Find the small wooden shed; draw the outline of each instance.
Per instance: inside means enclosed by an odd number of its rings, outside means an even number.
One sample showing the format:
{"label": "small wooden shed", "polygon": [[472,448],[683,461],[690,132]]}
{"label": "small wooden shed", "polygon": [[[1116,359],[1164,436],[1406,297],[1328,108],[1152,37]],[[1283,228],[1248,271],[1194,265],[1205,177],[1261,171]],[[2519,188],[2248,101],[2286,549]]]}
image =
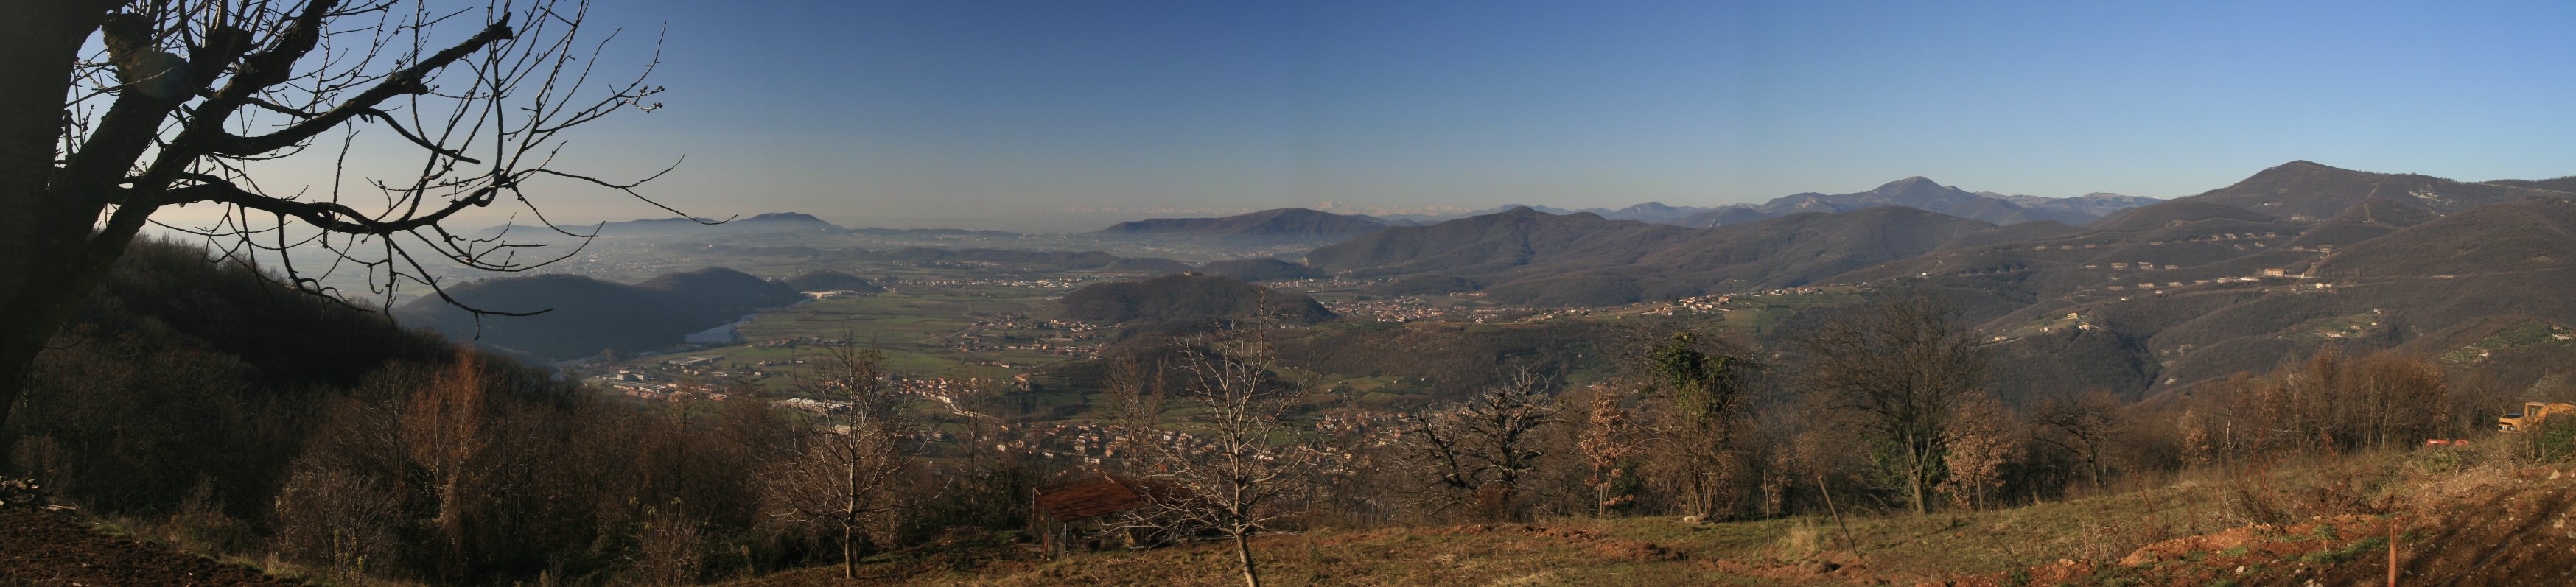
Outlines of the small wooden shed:
{"label": "small wooden shed", "polygon": [[1077,539],[1113,539],[1130,546],[1142,545],[1147,535],[1133,528],[1110,528],[1101,522],[1115,514],[1146,507],[1175,494],[1175,488],[1167,482],[1096,473],[1035,488],[1031,518],[1032,530],[1039,538],[1043,550],[1050,556],[1062,556]]}

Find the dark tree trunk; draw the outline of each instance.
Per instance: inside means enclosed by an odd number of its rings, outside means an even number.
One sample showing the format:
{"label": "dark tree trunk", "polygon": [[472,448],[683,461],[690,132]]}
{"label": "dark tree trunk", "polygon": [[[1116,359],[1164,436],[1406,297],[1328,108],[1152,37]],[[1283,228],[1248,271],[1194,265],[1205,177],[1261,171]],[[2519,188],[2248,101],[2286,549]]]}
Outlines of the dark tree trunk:
{"label": "dark tree trunk", "polygon": [[99,1],[9,0],[0,9],[0,61],[0,252],[0,332],[0,422],[4,422],[19,396],[33,361],[123,249],[123,244],[91,247],[88,236],[98,208],[89,203],[89,194],[62,194],[53,192],[56,148],[62,132],[62,110],[80,46],[116,3]]}

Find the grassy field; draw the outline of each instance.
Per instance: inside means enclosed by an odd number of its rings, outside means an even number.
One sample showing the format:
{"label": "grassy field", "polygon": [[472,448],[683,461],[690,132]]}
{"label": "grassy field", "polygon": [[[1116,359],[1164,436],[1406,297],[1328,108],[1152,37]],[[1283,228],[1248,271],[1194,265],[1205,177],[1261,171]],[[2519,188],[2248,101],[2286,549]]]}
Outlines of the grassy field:
{"label": "grassy field", "polygon": [[[895,292],[807,302],[759,314],[736,328],[740,344],[638,358],[629,364],[648,365],[679,356],[721,356],[728,366],[815,356],[821,349],[806,345],[762,347],[765,342],[789,339],[844,340],[884,352],[890,372],[916,377],[1009,379],[1027,367],[1064,361],[1071,358],[1043,350],[1021,349],[962,351],[950,344],[963,333],[976,329],[995,336],[979,339],[989,343],[1004,343],[999,334],[1029,338],[1030,330],[977,328],[977,322],[1001,313],[1025,313],[1040,319],[1053,316],[1054,306],[1046,301],[1061,290],[979,286],[939,287],[904,286]],[[772,376],[751,382],[766,389],[791,385],[792,376]],[[794,370],[774,367],[763,370],[786,373]],[[1029,340],[1011,340],[1009,344],[1028,344]]]}
{"label": "grassy field", "polygon": [[[1671,517],[1554,520],[1531,523],[1365,529],[1326,529],[1260,538],[1255,544],[1268,581],[1280,585],[1838,585],[1884,580],[1903,585],[1961,575],[2007,572],[2064,558],[2118,558],[2137,547],[2169,535],[2225,528],[2209,506],[2220,495],[2212,483],[2188,482],[2160,489],[1980,513],[1858,516],[1848,520],[1850,543],[1829,518],[1807,517],[1692,525]],[[884,585],[1238,585],[1229,551],[1212,546],[1082,554],[1062,561],[1002,559],[945,569],[919,568],[921,553],[882,556],[870,562]],[[831,573],[816,569],[763,577],[740,586],[822,585]]]}
{"label": "grassy field", "polygon": [[2359,336],[2377,327],[2384,314],[2376,310],[2349,315],[2315,319],[2304,322],[2291,328],[2289,338],[2303,342],[2322,342]]}
{"label": "grassy field", "polygon": [[[2015,585],[2342,585],[2377,576],[2392,534],[2401,545],[2409,573],[2431,579],[2486,576],[2521,571],[2506,566],[2555,569],[2561,556],[2519,556],[2576,543],[2576,537],[2514,538],[2519,528],[2576,500],[2576,477],[2561,478],[2559,468],[2521,469],[2505,460],[2461,469],[2427,469],[2429,451],[2373,453],[2245,475],[2206,471],[2160,485],[2113,494],[1984,511],[1854,514],[1841,525],[1822,515],[1693,525],[1672,517],[1576,518],[1519,523],[1369,528],[1327,528],[1261,537],[1254,544],[1266,583],[1277,585],[1820,585],[1886,584]],[[870,585],[1240,585],[1230,550],[1214,544],[1085,554],[1045,561],[1006,534],[875,557],[860,569]],[[738,587],[839,584],[836,569],[805,569],[729,583]],[[2351,490],[2355,497],[2399,506],[2296,507],[2300,496]],[[2243,505],[2248,499],[2294,505],[2258,525]]]}
{"label": "grassy field", "polygon": [[2459,364],[2480,358],[2490,351],[2539,344],[2570,345],[2570,336],[2576,332],[2545,321],[2532,320],[2520,323],[2480,340],[2443,354],[2440,359],[2448,363]]}

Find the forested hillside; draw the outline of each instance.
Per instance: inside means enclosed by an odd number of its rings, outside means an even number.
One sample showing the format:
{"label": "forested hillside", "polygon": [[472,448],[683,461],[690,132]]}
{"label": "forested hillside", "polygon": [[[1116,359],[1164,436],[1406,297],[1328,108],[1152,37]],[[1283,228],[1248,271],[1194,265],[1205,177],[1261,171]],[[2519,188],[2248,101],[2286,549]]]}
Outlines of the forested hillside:
{"label": "forested hillside", "polygon": [[[396,317],[445,333],[453,340],[469,341],[537,362],[584,358],[605,352],[631,353],[677,346],[685,335],[733,322],[756,310],[787,305],[802,298],[792,286],[723,268],[711,268],[665,275],[634,285],[563,274],[488,279],[449,288],[446,294],[464,306],[434,297],[423,297],[395,309]],[[476,316],[466,308],[519,313],[543,312],[528,316]]]}
{"label": "forested hillside", "polygon": [[[2124,211],[2087,230],[1954,247],[1829,279],[1841,283],[1919,279],[1962,295],[2014,362],[1997,384],[2016,397],[2079,381],[2141,399],[2295,359],[2324,344],[2445,355],[2524,323],[2576,325],[2576,317],[2536,301],[2576,294],[2576,279],[2552,252],[2567,249],[2569,194],[2397,174],[2368,173],[2294,161],[2206,194]],[[2498,385],[2527,386],[2542,382],[2540,371],[2510,367],[2498,373]]]}
{"label": "forested hillside", "polygon": [[[624,403],[509,360],[450,345],[435,334],[402,328],[376,313],[281,290],[243,266],[213,263],[195,246],[138,242],[82,311],[79,323],[42,356],[21,410],[0,433],[13,470],[91,515],[127,520],[127,529],[168,537],[181,547],[268,561],[270,569],[346,585],[398,580],[451,584],[505,584],[545,576],[595,582],[691,582],[717,563],[738,573],[803,566],[824,555],[840,561],[837,535],[775,517],[775,467],[807,449],[801,424],[762,401],[692,402],[660,406]],[[932,496],[883,540],[911,540],[954,524],[1009,526],[1015,509],[965,506],[980,500],[1010,500],[1032,474],[1003,459],[948,465],[910,481]]]}
{"label": "forested hillside", "polygon": [[1309,252],[1308,264],[1318,269],[1361,277],[1430,274],[1464,277],[1480,283],[1495,300],[1531,305],[1605,306],[1715,293],[1804,285],[1839,274],[1927,253],[1968,234],[1994,228],[1991,224],[1910,208],[1889,206],[1844,213],[1803,213],[1754,223],[1705,229],[1609,220],[1587,213],[1557,216],[1525,208],[1422,227],[1397,227]]}
{"label": "forested hillside", "polygon": [[1266,299],[1270,310],[1302,324],[1331,319],[1331,313],[1303,294],[1268,290],[1231,277],[1195,274],[1174,274],[1136,281],[1113,282],[1088,285],[1065,294],[1060,301],[1067,315],[1077,319],[1106,323],[1224,318],[1245,315],[1264,310],[1262,301]]}
{"label": "forested hillside", "polygon": [[1336,239],[1374,232],[1386,226],[1385,222],[1368,216],[1338,214],[1303,208],[1282,208],[1216,218],[1161,218],[1118,223],[1098,233],[1112,235],[1203,237],[1230,239],[1273,240]]}

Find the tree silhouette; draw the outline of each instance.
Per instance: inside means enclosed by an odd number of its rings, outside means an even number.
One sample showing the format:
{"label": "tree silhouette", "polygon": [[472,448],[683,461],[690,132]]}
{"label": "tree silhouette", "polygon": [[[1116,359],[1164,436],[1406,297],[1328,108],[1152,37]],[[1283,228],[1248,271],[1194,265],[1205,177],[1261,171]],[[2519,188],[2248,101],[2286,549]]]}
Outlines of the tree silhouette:
{"label": "tree silhouette", "polygon": [[[224,211],[222,220],[200,227],[163,226],[204,237],[228,259],[272,265],[288,288],[346,302],[351,295],[323,284],[335,272],[363,273],[371,292],[389,301],[402,283],[426,285],[443,299],[433,267],[449,264],[489,271],[525,271],[569,257],[500,237],[460,237],[444,225],[463,211],[502,203],[522,207],[543,222],[530,192],[552,185],[584,185],[636,196],[641,181],[614,181],[554,167],[567,132],[621,111],[657,108],[645,100],[662,90],[644,83],[652,68],[606,85],[590,77],[606,43],[581,37],[589,3],[546,0],[449,9],[379,0],[353,4],[330,0],[276,3],[259,0],[9,0],[0,14],[0,137],[0,250],[0,345],[0,419],[19,394],[32,359],[68,319],[158,209],[208,203]],[[333,157],[333,184],[314,189],[263,184],[252,170],[265,160]],[[376,175],[349,168],[351,160],[382,161],[382,144],[417,162]],[[342,192],[339,175],[355,173],[363,188]],[[357,141],[362,130],[391,134],[383,140]],[[479,315],[533,314],[472,308]],[[584,243],[593,235],[553,229]]]}
{"label": "tree silhouette", "polygon": [[1930,290],[1890,292],[1858,312],[1830,320],[1815,330],[1792,340],[1809,358],[1799,374],[1823,407],[1852,416],[1852,423],[1876,445],[1878,465],[1901,483],[1916,513],[1929,512],[1929,495],[1946,471],[1941,465],[1946,443],[1943,434],[1961,401],[1985,394],[1991,360],[1971,327]]}

